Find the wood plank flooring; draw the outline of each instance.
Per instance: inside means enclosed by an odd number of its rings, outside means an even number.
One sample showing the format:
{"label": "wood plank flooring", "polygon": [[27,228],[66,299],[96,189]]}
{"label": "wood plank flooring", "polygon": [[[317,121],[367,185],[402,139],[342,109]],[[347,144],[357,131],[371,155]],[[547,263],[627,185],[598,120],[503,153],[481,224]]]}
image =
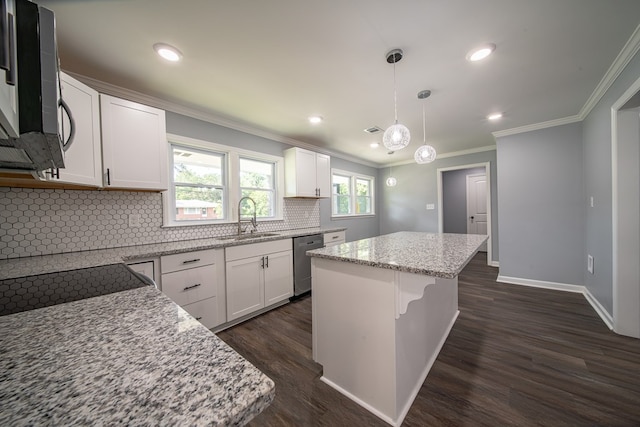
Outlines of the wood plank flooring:
{"label": "wood plank flooring", "polygon": [[[486,266],[486,254],[480,252],[459,276],[459,299],[460,315],[402,426],[640,426],[640,340],[616,335],[605,326],[581,294],[563,292],[496,283],[497,269]],[[249,426],[383,426],[387,424],[320,381],[322,369],[311,357],[311,297],[306,297],[217,334],[221,338],[276,382],[276,398],[273,404],[251,422]]]}

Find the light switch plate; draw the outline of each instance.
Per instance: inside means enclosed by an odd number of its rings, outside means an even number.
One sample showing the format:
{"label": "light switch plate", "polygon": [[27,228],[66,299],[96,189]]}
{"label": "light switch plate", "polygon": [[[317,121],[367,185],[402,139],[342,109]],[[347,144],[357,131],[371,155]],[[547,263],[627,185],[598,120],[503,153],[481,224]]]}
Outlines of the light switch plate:
{"label": "light switch plate", "polygon": [[592,255],[588,255],[587,264],[587,269],[589,273],[594,274],[594,259]]}
{"label": "light switch plate", "polygon": [[427,210],[433,210],[435,209],[435,205],[433,204],[427,204],[426,207]]}
{"label": "light switch plate", "polygon": [[140,214],[129,214],[128,219],[128,223],[129,227],[139,227],[140,225]]}

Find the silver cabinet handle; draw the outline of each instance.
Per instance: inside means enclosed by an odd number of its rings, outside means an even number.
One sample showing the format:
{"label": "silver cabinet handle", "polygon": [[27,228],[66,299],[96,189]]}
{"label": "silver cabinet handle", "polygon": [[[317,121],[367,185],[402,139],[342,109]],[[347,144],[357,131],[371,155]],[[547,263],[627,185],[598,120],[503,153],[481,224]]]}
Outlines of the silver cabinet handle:
{"label": "silver cabinet handle", "polygon": [[266,261],[266,268],[269,268],[269,263],[268,256],[265,257]]}
{"label": "silver cabinet handle", "polygon": [[202,316],[198,316],[200,317],[195,317],[195,320],[200,321],[202,318]]}
{"label": "silver cabinet handle", "polygon": [[201,284],[199,283],[189,286],[183,288],[184,291],[190,290],[201,286]]}
{"label": "silver cabinet handle", "polygon": [[264,270],[265,266],[265,258],[264,255],[261,259],[261,268],[263,268]]}
{"label": "silver cabinet handle", "polygon": [[333,236],[332,239],[334,240],[339,238],[339,236]]}
{"label": "silver cabinet handle", "polygon": [[187,260],[182,262],[182,264],[188,264],[200,261],[200,259],[190,259],[192,260]]}

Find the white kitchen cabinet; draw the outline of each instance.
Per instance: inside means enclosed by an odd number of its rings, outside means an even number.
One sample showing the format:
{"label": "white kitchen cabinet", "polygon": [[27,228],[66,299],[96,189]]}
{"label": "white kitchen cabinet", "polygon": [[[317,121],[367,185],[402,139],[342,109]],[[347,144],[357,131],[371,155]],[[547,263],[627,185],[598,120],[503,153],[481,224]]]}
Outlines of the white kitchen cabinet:
{"label": "white kitchen cabinet", "polygon": [[[19,136],[19,132],[17,90],[17,54],[15,24],[15,4],[14,0],[1,0],[6,6],[6,14],[0,17],[3,21],[2,29],[6,28],[13,31],[9,35],[8,41],[3,39],[1,48],[5,54],[6,62],[4,65],[7,69],[13,67],[13,72],[0,68],[0,139],[5,139]],[[10,84],[6,81],[10,73],[14,78],[14,84]],[[8,47],[8,51],[4,49]],[[12,21],[10,26],[8,24]]]}
{"label": "white kitchen cabinet", "polygon": [[293,260],[291,239],[272,241],[226,248],[227,321],[231,321],[258,311],[286,300],[293,295]]}
{"label": "white kitchen cabinet", "polygon": [[165,294],[208,328],[212,328],[226,322],[226,296],[224,266],[224,251],[221,248],[161,256],[161,272],[162,290]]}
{"label": "white kitchen cabinet", "polygon": [[[61,71],[60,80],[62,98],[68,106],[74,121],[75,134],[71,143],[65,154],[65,168],[45,171],[44,175],[46,180],[52,182],[66,183],[98,187],[102,187],[102,165],[100,119],[100,105],[98,92]],[[63,113],[61,123],[61,135],[64,141],[67,141],[71,127],[68,115]]]}
{"label": "white kitchen cabinet", "polygon": [[111,188],[164,190],[168,189],[168,146],[166,136],[165,111],[159,109],[101,94],[100,97],[103,163],[103,183],[105,187]]}
{"label": "white kitchen cabinet", "polygon": [[127,266],[136,272],[144,275],[149,278],[153,280],[158,288],[161,289],[160,277],[159,268],[159,258],[153,258],[151,259],[144,259],[127,261]]}
{"label": "white kitchen cabinet", "polygon": [[344,229],[343,231],[339,231],[335,232],[325,233],[323,238],[325,247],[336,246],[340,244],[345,243],[346,238]]}
{"label": "white kitchen cabinet", "polygon": [[330,156],[295,147],[284,151],[285,165],[285,197],[296,197],[317,198],[330,197],[331,189],[330,164]]}

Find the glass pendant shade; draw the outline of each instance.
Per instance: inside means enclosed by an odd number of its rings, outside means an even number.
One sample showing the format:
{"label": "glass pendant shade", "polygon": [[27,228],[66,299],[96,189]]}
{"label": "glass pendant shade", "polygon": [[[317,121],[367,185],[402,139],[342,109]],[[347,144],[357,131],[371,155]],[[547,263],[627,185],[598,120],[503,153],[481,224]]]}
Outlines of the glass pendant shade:
{"label": "glass pendant shade", "polygon": [[417,164],[424,164],[429,163],[435,160],[437,154],[435,149],[429,145],[422,145],[415,151],[414,158]]}
{"label": "glass pendant shade", "polygon": [[390,187],[396,186],[397,182],[396,178],[391,176],[389,177],[388,177],[386,181],[386,185]]}
{"label": "glass pendant shade", "polygon": [[388,149],[392,151],[396,151],[405,148],[409,144],[410,140],[410,133],[409,129],[405,126],[396,122],[396,123],[385,130],[383,137],[383,145]]}

